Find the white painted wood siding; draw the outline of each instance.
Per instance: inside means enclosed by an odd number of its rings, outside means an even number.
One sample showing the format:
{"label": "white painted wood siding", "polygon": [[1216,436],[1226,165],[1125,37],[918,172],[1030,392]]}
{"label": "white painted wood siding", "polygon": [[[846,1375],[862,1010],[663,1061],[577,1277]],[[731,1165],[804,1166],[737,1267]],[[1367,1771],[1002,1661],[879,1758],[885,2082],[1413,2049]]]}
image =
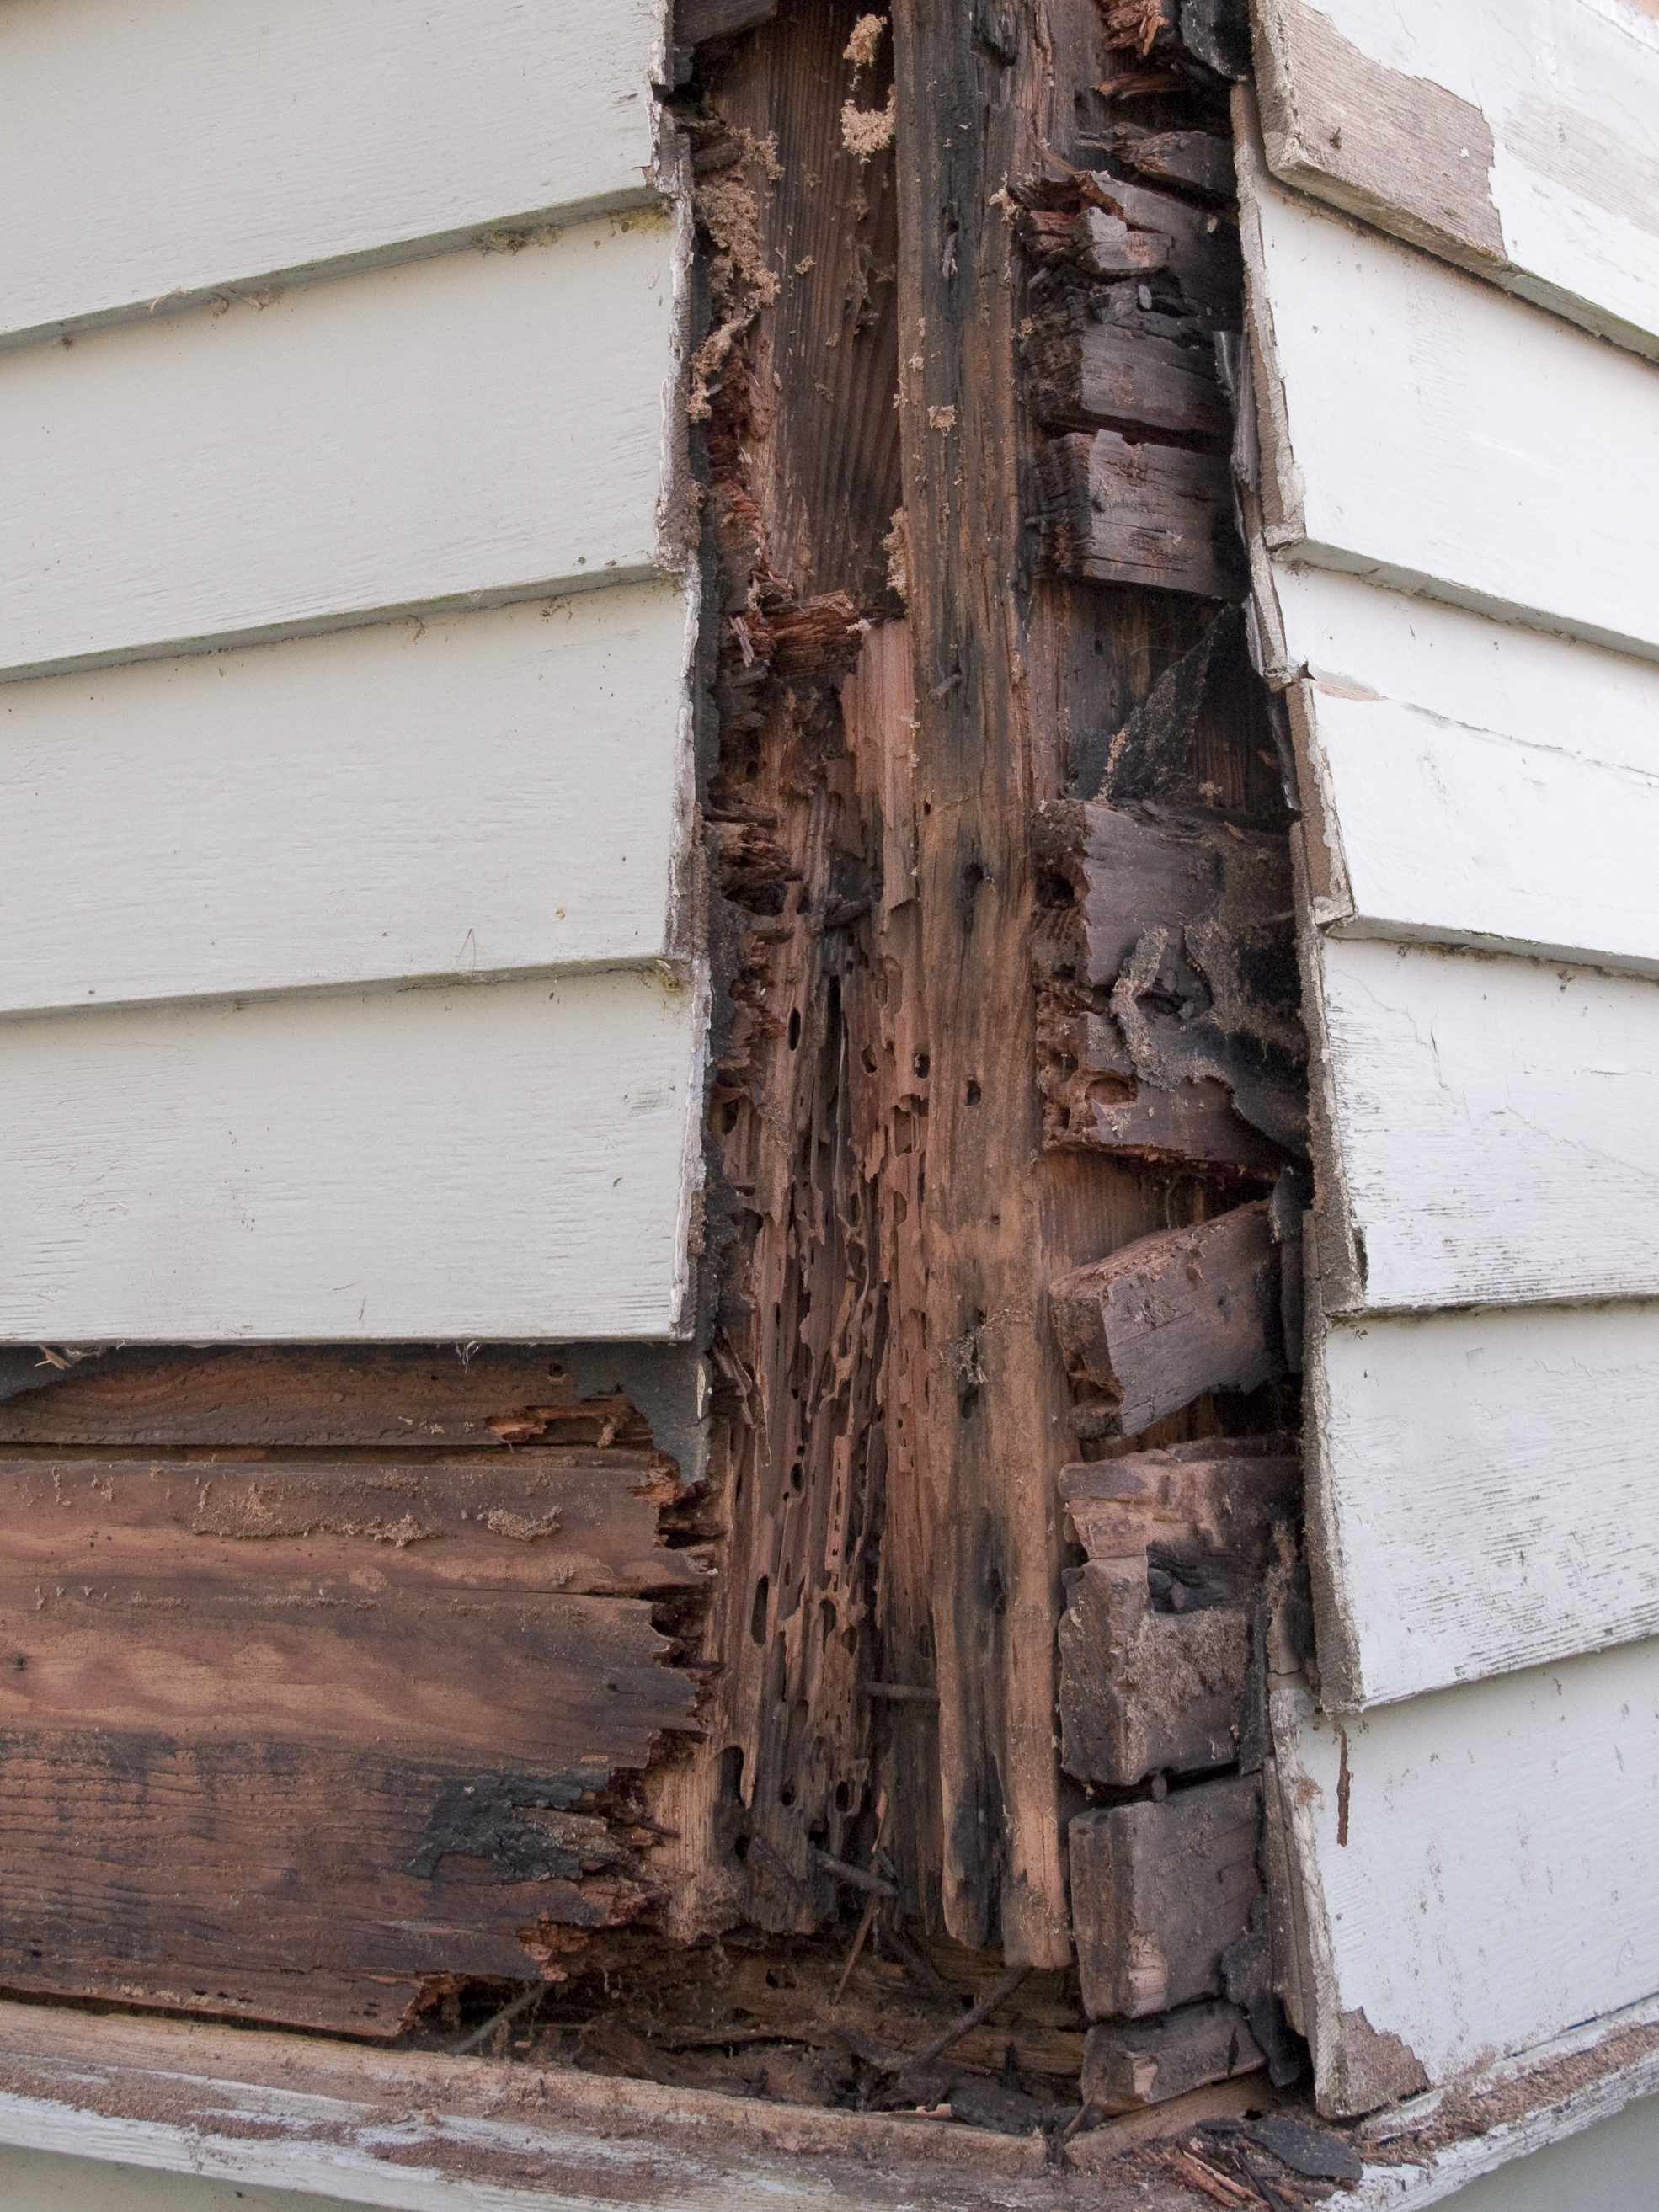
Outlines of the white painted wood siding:
{"label": "white painted wood siding", "polygon": [[1373,941],[1330,939],[1321,959],[1330,1086],[1352,1232],[1364,1240],[1363,1304],[1372,1310],[1659,1295],[1659,981]]}
{"label": "white painted wood siding", "polygon": [[0,337],[124,312],[349,257],[390,257],[485,227],[646,202],[653,155],[651,80],[661,69],[664,0],[289,0],[276,9],[235,0],[7,0],[0,9],[0,203],[9,212],[0,250]]}
{"label": "white painted wood siding", "polygon": [[672,222],[653,211],[583,225],[518,252],[474,250],[278,294],[263,308],[244,301],[0,356],[0,673],[155,655],[188,644],[281,635],[398,610],[483,602],[654,573],[676,309]]}
{"label": "white painted wood siding", "polygon": [[1650,664],[1395,593],[1323,570],[1280,568],[1276,580],[1289,664],[1309,672],[1307,702],[1328,811],[1339,829],[1349,904],[1333,918],[1337,933],[1474,946],[1659,974],[1659,679]]}
{"label": "white painted wood siding", "polygon": [[1355,2109],[1344,2080],[1374,2035],[1398,2037],[1435,2083],[1466,2068],[1545,2042],[1565,2027],[1648,1998],[1659,1981],[1659,1644],[1650,1642],[1346,1718],[1321,1715],[1293,1692],[1275,1696],[1276,1789],[1300,1863],[1316,2002],[1313,2038],[1320,2094],[1331,2109]]}
{"label": "white painted wood siding", "polygon": [[[1287,139],[1269,132],[1269,160],[1287,181],[1484,271],[1497,283],[1652,357],[1659,350],[1659,19],[1647,0],[1436,0],[1435,6],[1380,6],[1373,0],[1253,0],[1259,69],[1281,86],[1296,126]],[[1490,225],[1459,219],[1461,210],[1436,206],[1427,188],[1421,137],[1413,144],[1407,120],[1435,122],[1449,161],[1468,163],[1470,200],[1485,202]],[[1374,82],[1358,88],[1363,112],[1332,95],[1331,38],[1317,36],[1322,23],[1364,59],[1395,75],[1394,102],[1379,97]],[[1356,161],[1355,122],[1370,143]],[[1468,106],[1460,119],[1436,89]]]}
{"label": "white painted wood siding", "polygon": [[0,875],[0,1013],[416,978],[651,962],[682,951],[678,902],[690,821],[686,599],[677,583],[660,582],[520,604],[500,610],[0,686],[0,810],[8,860]]}
{"label": "white painted wood siding", "polygon": [[1269,445],[1268,540],[1282,556],[1659,659],[1659,592],[1653,588],[1653,514],[1659,510],[1659,375],[1652,367],[1441,263],[1340,217],[1267,180],[1249,188],[1246,222],[1259,318],[1270,318],[1279,419]]}
{"label": "white painted wood siding", "polygon": [[1323,1547],[1321,1587],[1331,1595],[1320,1623],[1322,1676],[1328,1696],[1342,1705],[1370,1705],[1659,1633],[1659,1302],[1380,1316],[1336,1323],[1318,1334],[1310,1376],[1317,1445],[1309,1499]]}
{"label": "white painted wood siding", "polygon": [[654,972],[452,988],[45,1017],[0,1024],[0,1340],[76,1341],[633,1338],[672,1336],[682,1323],[706,1011],[699,991]]}

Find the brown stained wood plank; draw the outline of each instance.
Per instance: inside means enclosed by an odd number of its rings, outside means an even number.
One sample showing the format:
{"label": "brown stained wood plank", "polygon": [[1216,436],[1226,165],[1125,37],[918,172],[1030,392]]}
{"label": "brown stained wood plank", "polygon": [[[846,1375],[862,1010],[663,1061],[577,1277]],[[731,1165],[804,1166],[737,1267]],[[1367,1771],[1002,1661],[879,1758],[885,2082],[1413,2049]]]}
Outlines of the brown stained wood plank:
{"label": "brown stained wood plank", "polygon": [[48,1455],[0,1446],[0,1604],[19,1584],[92,1582],[102,1602],[118,1604],[198,1585],[241,1592],[255,1606],[300,1595],[337,1603],[400,1590],[433,1600],[467,1593],[619,1595],[707,1588],[710,1566],[702,1548],[670,1549],[660,1540],[659,1511],[680,1493],[672,1463],[655,1454],[546,1448],[484,1457],[356,1460],[260,1458],[251,1465],[213,1455],[118,1457],[64,1449]]}
{"label": "brown stained wood plank", "polygon": [[42,1360],[40,1389],[0,1401],[0,1443],[82,1444],[159,1449],[194,1446],[471,1448],[501,1454],[504,1440],[489,1425],[542,1407],[549,1418],[528,1423],[530,1432],[573,1444],[605,1440],[629,1446],[649,1446],[649,1431],[621,1392],[584,1401],[559,1353],[542,1347],[452,1347],[315,1346],[117,1351],[87,1368],[58,1374]]}
{"label": "brown stained wood plank", "polygon": [[1099,1462],[1072,1463],[1060,1470],[1059,1486],[1072,1530],[1093,1560],[1143,1557],[1152,1542],[1188,1556],[1209,1555],[1231,1561],[1244,1577],[1259,1576],[1272,1556],[1273,1526],[1294,1518],[1299,1505],[1301,1462],[1285,1437],[1206,1438]]}
{"label": "brown stained wood plank", "polygon": [[1249,1391],[1285,1373],[1278,1254],[1265,1200],[1256,1200],[1191,1229],[1148,1236],[1049,1284],[1055,1328],[1072,1375],[1103,1392],[1121,1435],[1133,1437],[1210,1389]]}
{"label": "brown stained wood plank", "polygon": [[1222,1952],[1246,1930],[1251,1904],[1262,1891],[1257,1865],[1261,1791],[1255,1776],[1200,1783],[1156,1802],[1146,1801],[1084,1813],[1071,1821],[1068,1836],[1079,1963],[1085,2006],[1091,2018],[1139,2018],[1222,1992]]}
{"label": "brown stained wood plank", "polygon": [[1261,2070],[1267,2061],[1251,2037],[1244,2014],[1230,2003],[1212,2001],[1187,2007],[1145,2022],[1109,2022],[1091,2028],[1085,2048],[1081,2094],[1106,2115],[1115,2115],[1146,2109],[1209,2084]]}
{"label": "brown stained wood plank", "polygon": [[1224,455],[1152,443],[1131,444],[1115,431],[1101,430],[1091,436],[1079,433],[1049,441],[1037,458],[1035,485],[1048,558],[1059,574],[1097,581],[1151,585],[1215,599],[1237,599],[1245,587],[1243,559],[1234,525],[1227,460]]}
{"label": "brown stained wood plank", "polygon": [[1219,385],[1210,351],[1101,321],[1061,334],[1039,331],[1024,349],[1027,398],[1036,420],[1050,428],[1088,431],[1100,428],[1158,432],[1224,453],[1234,436],[1231,413]]}
{"label": "brown stained wood plank", "polygon": [[1088,1564],[1066,1577],[1068,1605],[1060,1627],[1061,1755],[1064,1769],[1079,1780],[1127,1787],[1161,1771],[1181,1772],[1229,1765],[1237,1759],[1249,1649],[1249,1617],[1242,1608],[1216,1605],[1189,1614],[1153,1611],[1144,1557],[1137,1561]]}
{"label": "brown stained wood plank", "polygon": [[170,2006],[382,2036],[396,2034],[422,1976],[463,1974],[528,1979],[558,1968],[574,1930],[633,1920],[653,1899],[645,1833],[619,1831],[585,1807],[584,1789],[604,1788],[605,1769],[404,1761],[370,1746],[184,1742],[148,1732],[0,1729],[0,1820],[5,1833],[5,1882],[0,1889],[0,1985]]}
{"label": "brown stained wood plank", "polygon": [[651,1625],[649,1605],[638,1601],[553,1597],[525,1601],[375,1590],[376,1568],[366,1564],[351,1597],[264,1593],[228,1577],[208,1583],[180,1579],[125,1596],[91,1582],[21,1587],[12,1578],[0,1595],[0,1726],[165,1731],[183,1741],[377,1745],[413,1756],[644,1768],[660,1733],[694,1727],[695,1677],[660,1663],[671,1648]]}

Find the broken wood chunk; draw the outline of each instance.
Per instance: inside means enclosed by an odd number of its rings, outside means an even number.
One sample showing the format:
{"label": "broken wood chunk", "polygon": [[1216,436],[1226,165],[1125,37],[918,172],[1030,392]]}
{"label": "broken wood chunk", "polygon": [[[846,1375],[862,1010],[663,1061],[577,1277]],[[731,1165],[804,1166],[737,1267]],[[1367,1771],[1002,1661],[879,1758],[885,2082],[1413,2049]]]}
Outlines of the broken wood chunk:
{"label": "broken wood chunk", "polygon": [[1256,1778],[1240,1777],[1198,1784],[1164,1798],[1091,1811],[1074,1817],[1068,1830],[1073,1909],[1084,2003],[1091,2019],[1138,2019],[1222,1992],[1222,1954],[1247,1927],[1251,1905],[1262,1889],[1256,1863],[1261,1796]]}
{"label": "broken wood chunk", "polygon": [[1249,1652],[1249,1617],[1242,1606],[1206,1603],[1195,1610],[1156,1610],[1145,1554],[1139,1559],[1091,1562],[1065,1576],[1067,1605],[1060,1626],[1061,1757],[1065,1770],[1080,1781],[1131,1786],[1158,1771],[1182,1772],[1231,1764],[1237,1756]]}
{"label": "broken wood chunk", "polygon": [[[1243,828],[1207,810],[1064,801],[1042,807],[1033,839],[1051,885],[1060,887],[1041,913],[1040,941],[1051,966],[1073,980],[1048,1002],[1040,1079],[1055,1143],[1152,1153],[1160,1148],[1217,1168],[1266,1168],[1306,1146],[1306,1038],[1301,1020],[1287,840]],[[1222,1088],[1236,1114],[1270,1145],[1233,1134],[1210,1085]]]}
{"label": "broken wood chunk", "polygon": [[1219,134],[1202,130],[1158,130],[1122,123],[1109,128],[1097,142],[1108,156],[1155,185],[1170,183],[1215,200],[1231,200],[1237,189],[1231,140]]}
{"label": "broken wood chunk", "polygon": [[1072,249],[1079,265],[1087,275],[1103,279],[1146,274],[1164,269],[1170,258],[1170,240],[1166,232],[1138,228],[1113,210],[1092,205],[1073,219]]}
{"label": "broken wood chunk", "polygon": [[1036,421],[1052,428],[1083,430],[1107,428],[1159,431],[1223,453],[1230,449],[1233,434],[1232,415],[1217,377],[1212,347],[1178,343],[1123,325],[1089,322],[1078,330],[1039,330],[1025,345],[1028,403]]}
{"label": "broken wood chunk", "polygon": [[1073,1379],[1092,1383],[1113,1402],[1118,1433],[1132,1437],[1210,1389],[1250,1391],[1285,1373],[1278,1261],[1266,1200],[1260,1200],[1191,1228],[1161,1232],[1136,1240],[1104,1259],[1054,1279],[1048,1291],[1054,1328]]}
{"label": "broken wood chunk", "polygon": [[1092,2027],[1088,2035],[1082,2078],[1082,2098],[1108,2115],[1118,2115],[1159,2104],[1209,2084],[1261,2070],[1266,2062],[1238,2008],[1224,2002],[1211,2001],[1188,2006],[1144,2022],[1109,2022]]}
{"label": "broken wood chunk", "polygon": [[1170,194],[1098,172],[1090,174],[1085,185],[1089,215],[1103,212],[1116,217],[1135,232],[1166,240],[1164,267],[1176,280],[1188,310],[1226,328],[1240,328],[1243,313],[1243,264],[1235,221]]}
{"label": "broken wood chunk", "polygon": [[1245,587],[1243,557],[1234,520],[1230,475],[1225,455],[1151,443],[1131,444],[1114,430],[1052,439],[1039,451],[1034,473],[1048,558],[1058,574],[1093,580],[1153,586],[1216,599],[1237,599]]}
{"label": "broken wood chunk", "polygon": [[1299,1505],[1300,1462],[1291,1438],[1269,1437],[1258,1438],[1206,1438],[1102,1462],[1074,1463],[1061,1469],[1058,1480],[1071,1527],[1092,1560],[1145,1557],[1154,1545],[1164,1553],[1202,1564],[1207,1578],[1241,1594],[1254,1587],[1274,1555],[1274,1528],[1294,1520]]}

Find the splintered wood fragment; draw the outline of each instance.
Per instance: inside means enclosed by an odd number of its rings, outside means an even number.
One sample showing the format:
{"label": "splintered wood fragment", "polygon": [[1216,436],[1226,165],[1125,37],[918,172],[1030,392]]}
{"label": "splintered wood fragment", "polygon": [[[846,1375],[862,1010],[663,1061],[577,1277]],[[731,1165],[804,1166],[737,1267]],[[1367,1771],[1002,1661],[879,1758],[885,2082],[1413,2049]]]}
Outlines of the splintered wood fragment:
{"label": "splintered wood fragment", "polygon": [[1227,1765],[1237,1759],[1249,1652],[1249,1617],[1243,1607],[1208,1605],[1190,1613],[1154,1611],[1145,1559],[1121,1562],[1093,1561],[1066,1577],[1068,1605],[1060,1625],[1061,1755],[1065,1771],[1085,1781],[1129,1786],[1159,1771],[1179,1772]]}
{"label": "splintered wood fragment", "polygon": [[837,1881],[866,1893],[872,1899],[894,1898],[898,1893],[894,1885],[871,1873],[851,1865],[821,1850],[815,1850],[813,1856],[816,1863],[825,1872],[834,1876]]}
{"label": "splintered wood fragment", "polygon": [[1048,1291],[1054,1328],[1073,1379],[1092,1383],[1114,1401],[1118,1433],[1132,1437],[1212,1389],[1249,1392],[1285,1372],[1278,1261],[1266,1200],[1257,1200],[1198,1225],[1141,1237],[1101,1261],[1055,1279]]}
{"label": "splintered wood fragment", "polygon": [[1075,1463],[1062,1468],[1057,1480],[1071,1526],[1092,1561],[1143,1557],[1153,1543],[1181,1557],[1206,1560],[1212,1571],[1247,1589],[1259,1578],[1272,1557],[1273,1525],[1294,1519],[1298,1508],[1302,1468],[1291,1438],[1200,1439],[1109,1461]]}
{"label": "splintered wood fragment", "polygon": [[1171,241],[1164,233],[1135,228],[1115,211],[1092,206],[1072,221],[1073,249],[1085,273],[1103,278],[1141,275],[1164,269],[1169,258]]}
{"label": "splintered wood fragment", "polygon": [[884,2070],[890,2072],[904,2072],[923,2069],[986,2021],[1018,1990],[1030,1970],[1021,1966],[1010,1969],[985,1996],[961,2019],[916,2051],[890,2063]]}
{"label": "splintered wood fragment", "polygon": [[1038,453],[1035,473],[1048,561],[1062,574],[1093,580],[1154,586],[1220,600],[1237,599],[1244,589],[1243,558],[1234,521],[1226,456],[1153,443],[1131,444],[1114,430],[1052,439]]}
{"label": "splintered wood fragment", "polygon": [[1199,442],[1222,453],[1230,448],[1233,434],[1232,416],[1216,375],[1212,350],[1142,333],[1133,327],[1096,321],[1078,331],[1035,335],[1025,349],[1028,400],[1036,420],[1052,428],[1088,431],[1101,428],[1157,430]]}
{"label": "splintered wood fragment", "polygon": [[1154,184],[1175,184],[1216,199],[1229,199],[1236,193],[1236,180],[1231,138],[1200,130],[1157,131],[1125,123],[1108,129],[1102,141],[1111,156]]}
{"label": "splintered wood fragment", "polygon": [[1176,196],[1121,180],[1103,172],[1091,175],[1085,185],[1091,202],[1089,216],[1103,212],[1118,217],[1139,234],[1158,236],[1168,243],[1164,267],[1177,281],[1186,306],[1194,313],[1227,327],[1238,328],[1243,314],[1243,267],[1236,223]]}
{"label": "splintered wood fragment", "polygon": [[1240,1777],[1196,1784],[1162,1799],[1090,1811],[1073,1819],[1068,1832],[1073,1914],[1084,2003],[1091,2019],[1139,2018],[1222,1993],[1222,1954],[1247,1927],[1251,1904],[1262,1889],[1256,1866],[1261,1795],[1255,1777]]}
{"label": "splintered wood fragment", "polygon": [[[1306,1039],[1300,1016],[1288,845],[1285,836],[1244,829],[1207,809],[1063,801],[1042,805],[1033,833],[1037,854],[1072,898],[1043,909],[1041,936],[1048,958],[1077,981],[1049,985],[1040,1002],[1040,1082],[1069,1143],[1152,1151],[1161,1144],[1211,1167],[1262,1166],[1306,1146]],[[1231,1135],[1213,1088],[1224,1089],[1234,1113],[1269,1143],[1266,1148],[1244,1131]]]}
{"label": "splintered wood fragment", "polygon": [[1207,2000],[1143,2022],[1107,2022],[1092,2027],[1087,2038],[1082,2077],[1082,2096],[1109,2116],[1141,2110],[1218,2081],[1261,2070],[1266,2062],[1237,2007],[1223,2002]]}

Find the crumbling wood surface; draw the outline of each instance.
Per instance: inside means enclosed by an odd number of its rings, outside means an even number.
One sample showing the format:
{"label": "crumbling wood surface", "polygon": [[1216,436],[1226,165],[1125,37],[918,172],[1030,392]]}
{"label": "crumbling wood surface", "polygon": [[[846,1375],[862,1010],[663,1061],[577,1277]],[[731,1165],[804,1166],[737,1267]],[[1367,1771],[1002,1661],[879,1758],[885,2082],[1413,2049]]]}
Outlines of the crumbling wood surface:
{"label": "crumbling wood surface", "polygon": [[1249,1616],[1241,1606],[1208,1605],[1191,1613],[1155,1611],[1144,1559],[1118,1567],[1094,1561],[1066,1575],[1067,1608],[1060,1626],[1061,1759],[1066,1772],[1085,1782],[1133,1786],[1159,1770],[1177,1772],[1227,1765],[1237,1759],[1249,1651]]}
{"label": "crumbling wood surface", "polygon": [[1072,1375],[1099,1389],[1118,1433],[1133,1437],[1212,1389],[1249,1392],[1285,1373],[1278,1257],[1266,1200],[1256,1200],[1193,1228],[1146,1237],[1050,1283],[1054,1324]]}
{"label": "crumbling wood surface", "polygon": [[1146,2022],[1098,2024],[1090,2030],[1082,2077],[1082,2096],[1111,2115],[1159,2104],[1209,2083],[1259,2071],[1266,2063],[1239,2009],[1229,2003],[1212,2000],[1186,2007]]}
{"label": "crumbling wood surface", "polygon": [[1073,1819],[1068,1832],[1079,1966],[1085,2008],[1092,2019],[1146,2016],[1222,1992],[1222,1952],[1245,1930],[1252,1902],[1261,1893],[1257,1863],[1261,1817],[1261,1786],[1254,1776],[1201,1782],[1164,1797],[1085,1812]]}
{"label": "crumbling wood surface", "polygon": [[1144,1557],[1152,1544],[1178,1558],[1205,1562],[1208,1572],[1240,1589],[1258,1578],[1272,1555],[1273,1524],[1295,1518],[1300,1503],[1300,1459],[1286,1437],[1211,1437],[1062,1468],[1058,1482],[1071,1525],[1092,1560]]}
{"label": "crumbling wood surface", "polygon": [[[1042,808],[1036,842],[1054,886],[1042,917],[1042,949],[1059,981],[1047,998],[1044,1086],[1056,1137],[1075,1143],[1116,1141],[1152,1154],[1160,1137],[1178,1154],[1180,1120],[1190,1118],[1189,1157],[1216,1168],[1243,1168],[1302,1151],[1306,1143],[1306,1044],[1300,1020],[1288,848],[1285,836],[1245,829],[1208,809],[1172,809],[1152,801],[1135,805],[1051,804]],[[1219,1086],[1248,1129],[1232,1134],[1216,1112]]]}
{"label": "crumbling wood surface", "polygon": [[1224,452],[1231,447],[1234,424],[1216,375],[1212,353],[1208,347],[1185,346],[1107,324],[1091,324],[1074,331],[1039,332],[1027,343],[1024,356],[1029,403],[1036,419],[1053,428],[1171,431]]}

